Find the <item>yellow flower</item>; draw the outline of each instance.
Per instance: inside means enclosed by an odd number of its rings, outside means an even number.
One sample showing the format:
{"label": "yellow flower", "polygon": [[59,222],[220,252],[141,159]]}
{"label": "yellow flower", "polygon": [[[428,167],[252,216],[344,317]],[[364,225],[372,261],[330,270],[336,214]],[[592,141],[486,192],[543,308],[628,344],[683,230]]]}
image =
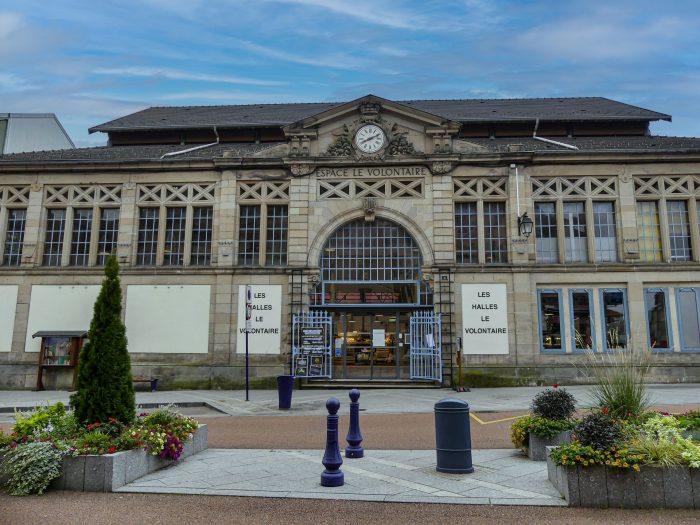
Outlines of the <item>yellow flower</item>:
{"label": "yellow flower", "polygon": [[639,465],[635,464],[634,466],[633,464],[633,469],[638,472],[640,471],[640,469]]}
{"label": "yellow flower", "polygon": [[627,462],[624,462],[623,465],[624,468],[628,468],[629,466]]}
{"label": "yellow flower", "polygon": [[567,458],[568,457],[564,454],[563,456],[562,454],[562,460],[566,460]]}

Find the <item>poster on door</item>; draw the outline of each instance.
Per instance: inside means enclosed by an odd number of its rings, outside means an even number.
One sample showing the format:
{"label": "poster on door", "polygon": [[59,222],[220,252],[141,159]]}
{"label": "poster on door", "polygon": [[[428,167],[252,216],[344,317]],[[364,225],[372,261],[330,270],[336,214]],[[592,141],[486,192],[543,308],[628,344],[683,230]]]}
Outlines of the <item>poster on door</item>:
{"label": "poster on door", "polygon": [[463,284],[461,288],[462,294],[462,320],[463,354],[509,354],[508,329],[507,284]]}

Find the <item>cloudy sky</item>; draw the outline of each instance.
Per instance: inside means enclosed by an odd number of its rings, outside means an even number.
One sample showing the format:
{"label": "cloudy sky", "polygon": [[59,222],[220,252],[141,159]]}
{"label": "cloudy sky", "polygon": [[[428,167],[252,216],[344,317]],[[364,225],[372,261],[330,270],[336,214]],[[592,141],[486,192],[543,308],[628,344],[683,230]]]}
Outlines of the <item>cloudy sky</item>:
{"label": "cloudy sky", "polygon": [[269,102],[345,101],[370,93],[392,99],[561,97],[566,96],[603,96],[673,115],[673,123],[654,123],[653,133],[700,137],[700,5],[694,0],[613,0],[606,2],[594,0],[543,1],[533,0],[123,0],[1,0],[0,5],[0,112],[55,112],[78,146],[103,144],[103,134],[88,135],[86,128],[150,106],[237,104]]}

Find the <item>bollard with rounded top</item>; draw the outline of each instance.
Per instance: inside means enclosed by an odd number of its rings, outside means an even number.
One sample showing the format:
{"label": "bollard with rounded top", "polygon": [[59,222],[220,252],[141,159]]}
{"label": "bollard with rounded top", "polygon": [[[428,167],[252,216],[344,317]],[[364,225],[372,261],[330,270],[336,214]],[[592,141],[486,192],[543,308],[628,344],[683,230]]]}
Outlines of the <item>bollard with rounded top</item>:
{"label": "bollard with rounded top", "polygon": [[472,460],[469,409],[469,405],[460,399],[446,398],[436,403],[434,407],[435,415],[436,435],[437,471],[447,473],[470,473],[474,472]]}
{"label": "bollard with rounded top", "polygon": [[348,447],[345,448],[345,458],[362,458],[364,455],[364,450],[361,444],[363,438],[360,430],[359,417],[359,404],[358,400],[360,396],[360,391],[357,389],[352,389],[349,394],[351,400],[350,407],[350,420],[348,433],[346,439],[348,443]]}
{"label": "bollard with rounded top", "polygon": [[327,438],[326,447],[322,463],[326,468],[321,475],[321,485],[327,487],[336,487],[344,485],[344,475],[340,468],[343,462],[340,454],[338,442],[338,417],[337,413],[341,403],[335,398],[329,398],[326,403],[326,407],[329,413],[327,417]]}

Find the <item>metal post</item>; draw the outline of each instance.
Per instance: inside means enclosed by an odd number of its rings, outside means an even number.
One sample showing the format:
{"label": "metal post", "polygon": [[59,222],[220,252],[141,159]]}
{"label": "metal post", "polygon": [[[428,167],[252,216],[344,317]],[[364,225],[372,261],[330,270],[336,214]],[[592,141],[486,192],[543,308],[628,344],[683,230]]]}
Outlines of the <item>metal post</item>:
{"label": "metal post", "polygon": [[327,417],[327,435],[325,452],[322,462],[326,468],[321,475],[321,485],[327,487],[336,487],[344,485],[344,475],[340,468],[343,462],[340,453],[338,443],[338,417],[337,413],[341,403],[335,398],[329,398],[326,403],[326,407],[329,413]]}
{"label": "metal post", "polygon": [[359,417],[359,404],[358,400],[360,396],[360,391],[357,389],[352,389],[349,394],[351,400],[350,407],[350,420],[348,433],[346,439],[349,445],[345,450],[345,458],[362,458],[364,455],[364,450],[361,444],[363,438],[360,430]]}
{"label": "metal post", "polygon": [[249,333],[252,327],[252,285],[246,285],[246,318],[245,341],[245,383],[246,395],[245,400],[249,402]]}

